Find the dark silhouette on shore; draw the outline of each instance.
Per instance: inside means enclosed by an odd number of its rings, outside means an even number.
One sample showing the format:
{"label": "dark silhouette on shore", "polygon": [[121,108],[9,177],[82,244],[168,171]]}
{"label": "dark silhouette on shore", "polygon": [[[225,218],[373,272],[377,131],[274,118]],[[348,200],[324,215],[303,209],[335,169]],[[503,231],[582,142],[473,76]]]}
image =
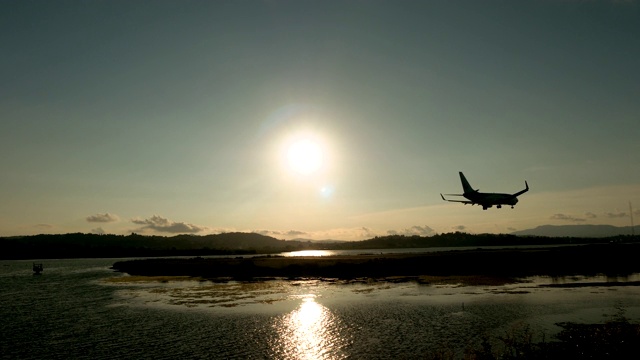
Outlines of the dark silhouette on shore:
{"label": "dark silhouette on shore", "polygon": [[32,268],[34,272],[34,275],[40,275],[44,269],[43,264],[41,263],[33,263],[33,267]]}

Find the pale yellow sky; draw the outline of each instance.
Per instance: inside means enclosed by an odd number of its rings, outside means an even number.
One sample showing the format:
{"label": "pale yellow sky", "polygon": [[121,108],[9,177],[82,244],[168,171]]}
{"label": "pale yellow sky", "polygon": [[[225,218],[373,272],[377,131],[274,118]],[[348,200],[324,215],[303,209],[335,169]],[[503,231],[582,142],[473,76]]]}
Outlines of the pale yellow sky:
{"label": "pale yellow sky", "polygon": [[[628,202],[640,204],[639,130],[640,98],[640,5],[636,2],[543,1],[510,3],[487,1],[280,1],[276,2],[158,1],[146,8],[137,2],[41,2],[37,7],[21,1],[0,2],[0,80],[0,117],[3,128],[0,134],[0,236],[74,232],[204,234],[220,231],[260,231],[283,237],[359,239],[392,233],[423,234],[461,230],[469,232],[508,232],[549,224],[595,224],[630,225]],[[483,209],[443,202],[439,193],[460,193],[459,170],[482,192],[515,193],[528,181],[532,190],[522,195],[516,209]],[[295,172],[286,160],[289,146],[305,137],[317,144],[321,163],[313,165],[304,159]],[[300,166],[318,168],[305,175]]]}

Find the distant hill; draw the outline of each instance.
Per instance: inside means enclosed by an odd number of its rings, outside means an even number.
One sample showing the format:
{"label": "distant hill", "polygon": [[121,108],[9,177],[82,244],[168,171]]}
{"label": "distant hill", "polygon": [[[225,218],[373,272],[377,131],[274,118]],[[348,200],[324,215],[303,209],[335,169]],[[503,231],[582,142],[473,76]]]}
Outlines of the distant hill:
{"label": "distant hill", "polygon": [[439,234],[427,237],[419,236],[390,235],[359,241],[338,241],[282,240],[254,233],[227,233],[201,236],[195,235],[178,235],[170,237],[134,234],[128,235],[105,235],[77,233],[40,235],[4,238],[0,238],[0,259],[94,258],[190,256],[255,254],[271,254],[289,251],[316,249],[351,250],[364,249],[419,248],[439,247],[533,245],[567,244],[569,236],[574,244],[610,242],[612,237],[627,235],[615,240],[629,242],[639,239],[630,237],[630,227],[616,227],[604,225],[581,226],[544,226],[511,234],[471,234],[459,232]]}
{"label": "distant hill", "polygon": [[48,234],[29,236],[5,238],[0,238],[0,258],[5,259],[55,258],[102,257],[124,257],[157,256],[238,254],[255,253],[271,253],[285,251],[302,250],[310,245],[294,241],[285,241],[254,233],[242,233],[237,232],[202,236],[188,235],[178,235],[170,237],[156,236],[148,236],[133,234],[125,236],[105,234],[106,235],[76,233],[64,234]]}
{"label": "distant hill", "polygon": [[536,236],[559,237],[590,237],[599,238],[616,236],[621,235],[631,235],[631,226],[622,227],[618,227],[610,225],[543,225],[535,228],[513,232],[511,234],[519,236]]}

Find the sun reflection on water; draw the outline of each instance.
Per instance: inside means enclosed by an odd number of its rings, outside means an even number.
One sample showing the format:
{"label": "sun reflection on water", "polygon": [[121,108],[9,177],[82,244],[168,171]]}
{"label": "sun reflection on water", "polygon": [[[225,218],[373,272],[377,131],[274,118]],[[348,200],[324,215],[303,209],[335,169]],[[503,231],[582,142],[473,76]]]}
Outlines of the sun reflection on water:
{"label": "sun reflection on water", "polygon": [[302,295],[302,301],[297,309],[285,315],[276,322],[279,338],[276,345],[276,351],[286,358],[293,359],[340,359],[345,357],[341,350],[347,340],[340,333],[340,329],[335,315],[327,308],[315,301],[315,294]]}
{"label": "sun reflection on water", "polygon": [[288,257],[309,256],[327,256],[334,255],[336,254],[332,251],[328,250],[299,250],[301,251],[286,252],[282,253],[283,256]]}

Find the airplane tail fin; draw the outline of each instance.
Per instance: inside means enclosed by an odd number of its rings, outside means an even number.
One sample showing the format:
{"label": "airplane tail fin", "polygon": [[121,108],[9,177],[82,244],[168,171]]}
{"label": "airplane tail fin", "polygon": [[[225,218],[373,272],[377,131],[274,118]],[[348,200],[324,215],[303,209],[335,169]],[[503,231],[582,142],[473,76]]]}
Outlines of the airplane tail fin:
{"label": "airplane tail fin", "polygon": [[462,172],[459,172],[460,177],[463,189],[465,194],[476,192],[478,190],[474,190],[471,186]]}

